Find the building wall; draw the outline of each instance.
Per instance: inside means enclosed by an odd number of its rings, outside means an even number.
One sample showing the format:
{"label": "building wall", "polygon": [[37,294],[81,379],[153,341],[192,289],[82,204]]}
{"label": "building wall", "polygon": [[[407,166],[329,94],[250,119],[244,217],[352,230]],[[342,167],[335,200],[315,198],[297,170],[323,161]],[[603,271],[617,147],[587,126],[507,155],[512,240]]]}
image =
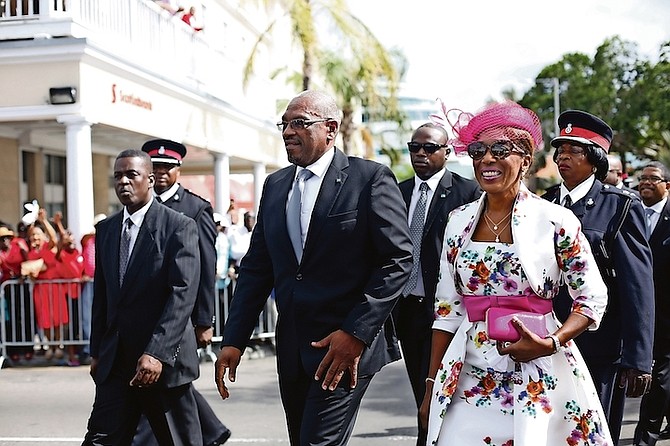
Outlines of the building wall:
{"label": "building wall", "polygon": [[0,152],[2,155],[2,172],[0,175],[0,220],[10,224],[16,229],[16,224],[22,214],[21,210],[22,206],[20,202],[18,185],[21,178],[21,168],[18,144],[16,140],[5,138],[0,138]]}

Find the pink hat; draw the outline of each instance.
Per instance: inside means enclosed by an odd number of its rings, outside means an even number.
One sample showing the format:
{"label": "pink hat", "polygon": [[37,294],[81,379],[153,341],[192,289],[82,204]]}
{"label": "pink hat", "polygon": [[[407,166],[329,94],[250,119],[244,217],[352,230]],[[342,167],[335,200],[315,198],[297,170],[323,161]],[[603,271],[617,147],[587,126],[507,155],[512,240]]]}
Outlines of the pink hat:
{"label": "pink hat", "polygon": [[[447,119],[456,136],[455,140],[450,141],[454,147],[454,151],[458,153],[466,150],[468,144],[476,140],[483,131],[495,128],[513,128],[525,131],[531,135],[536,149],[542,148],[544,143],[542,136],[542,130],[540,120],[534,112],[511,101],[507,101],[500,103],[492,103],[486,106],[474,115],[462,111],[454,123]],[[445,115],[449,113],[445,109]]]}

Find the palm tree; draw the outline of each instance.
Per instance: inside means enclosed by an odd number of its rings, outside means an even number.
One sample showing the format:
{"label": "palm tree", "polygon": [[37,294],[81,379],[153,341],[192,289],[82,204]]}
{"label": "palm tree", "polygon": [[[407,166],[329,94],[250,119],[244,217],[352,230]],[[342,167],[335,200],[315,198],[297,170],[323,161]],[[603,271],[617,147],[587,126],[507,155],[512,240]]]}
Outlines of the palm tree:
{"label": "palm tree", "polygon": [[[255,59],[260,45],[267,40],[280,20],[288,17],[290,21],[292,37],[302,50],[303,55],[302,72],[302,91],[313,87],[315,70],[320,67],[326,87],[333,90],[343,112],[343,119],[341,131],[344,152],[349,154],[351,139],[355,130],[353,119],[355,111],[361,106],[383,111],[385,117],[391,116],[395,120],[401,121],[401,117],[397,104],[397,89],[400,76],[406,69],[406,59],[397,50],[395,53],[387,51],[365,24],[349,12],[344,0],[261,0],[266,8],[278,5],[285,11],[283,15],[272,21],[255,42],[244,69],[244,86],[246,87],[254,70]],[[340,43],[337,50],[319,50],[317,29],[328,29],[339,36],[330,39]]]}

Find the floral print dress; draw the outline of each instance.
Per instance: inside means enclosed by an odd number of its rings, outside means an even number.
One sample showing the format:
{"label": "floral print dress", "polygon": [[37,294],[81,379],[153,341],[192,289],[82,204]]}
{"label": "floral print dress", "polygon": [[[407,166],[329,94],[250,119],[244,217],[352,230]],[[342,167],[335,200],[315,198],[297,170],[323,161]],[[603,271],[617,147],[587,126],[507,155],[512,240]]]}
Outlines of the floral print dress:
{"label": "floral print dress", "polygon": [[[438,409],[442,421],[437,442],[428,441],[428,445],[507,446],[610,445],[611,441],[604,415],[584,362],[572,340],[556,354],[526,363],[516,363],[506,355],[500,356],[493,341],[488,338],[485,321],[470,322],[465,315],[446,353],[434,385],[435,399],[440,405],[432,404],[431,411]],[[461,247],[455,260],[456,284],[465,299],[470,295],[527,295],[533,291],[513,244],[474,241],[470,240]],[[462,302],[440,301],[437,307],[437,317],[445,316]],[[552,333],[558,328],[553,315],[546,315],[547,332]]]}

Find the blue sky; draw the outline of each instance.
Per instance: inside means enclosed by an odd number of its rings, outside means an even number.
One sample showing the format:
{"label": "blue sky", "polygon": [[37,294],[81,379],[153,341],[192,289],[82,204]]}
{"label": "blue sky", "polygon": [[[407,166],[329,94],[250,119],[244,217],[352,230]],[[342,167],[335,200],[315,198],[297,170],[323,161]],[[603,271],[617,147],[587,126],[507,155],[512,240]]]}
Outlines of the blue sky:
{"label": "blue sky", "polygon": [[504,88],[515,87],[519,92],[527,89],[541,68],[558,60],[563,54],[576,51],[593,55],[597,47],[608,37],[618,35],[627,40],[637,42],[641,53],[647,56],[656,55],[661,42],[670,40],[670,0],[564,0],[560,2],[540,0],[470,0],[466,1],[432,0],[393,1],[389,0],[349,0],[349,7],[354,14],[364,21],[387,47],[401,47],[411,64],[407,77],[407,93],[428,98],[442,97],[448,107],[474,111],[482,106],[489,97],[500,99],[500,93]]}

